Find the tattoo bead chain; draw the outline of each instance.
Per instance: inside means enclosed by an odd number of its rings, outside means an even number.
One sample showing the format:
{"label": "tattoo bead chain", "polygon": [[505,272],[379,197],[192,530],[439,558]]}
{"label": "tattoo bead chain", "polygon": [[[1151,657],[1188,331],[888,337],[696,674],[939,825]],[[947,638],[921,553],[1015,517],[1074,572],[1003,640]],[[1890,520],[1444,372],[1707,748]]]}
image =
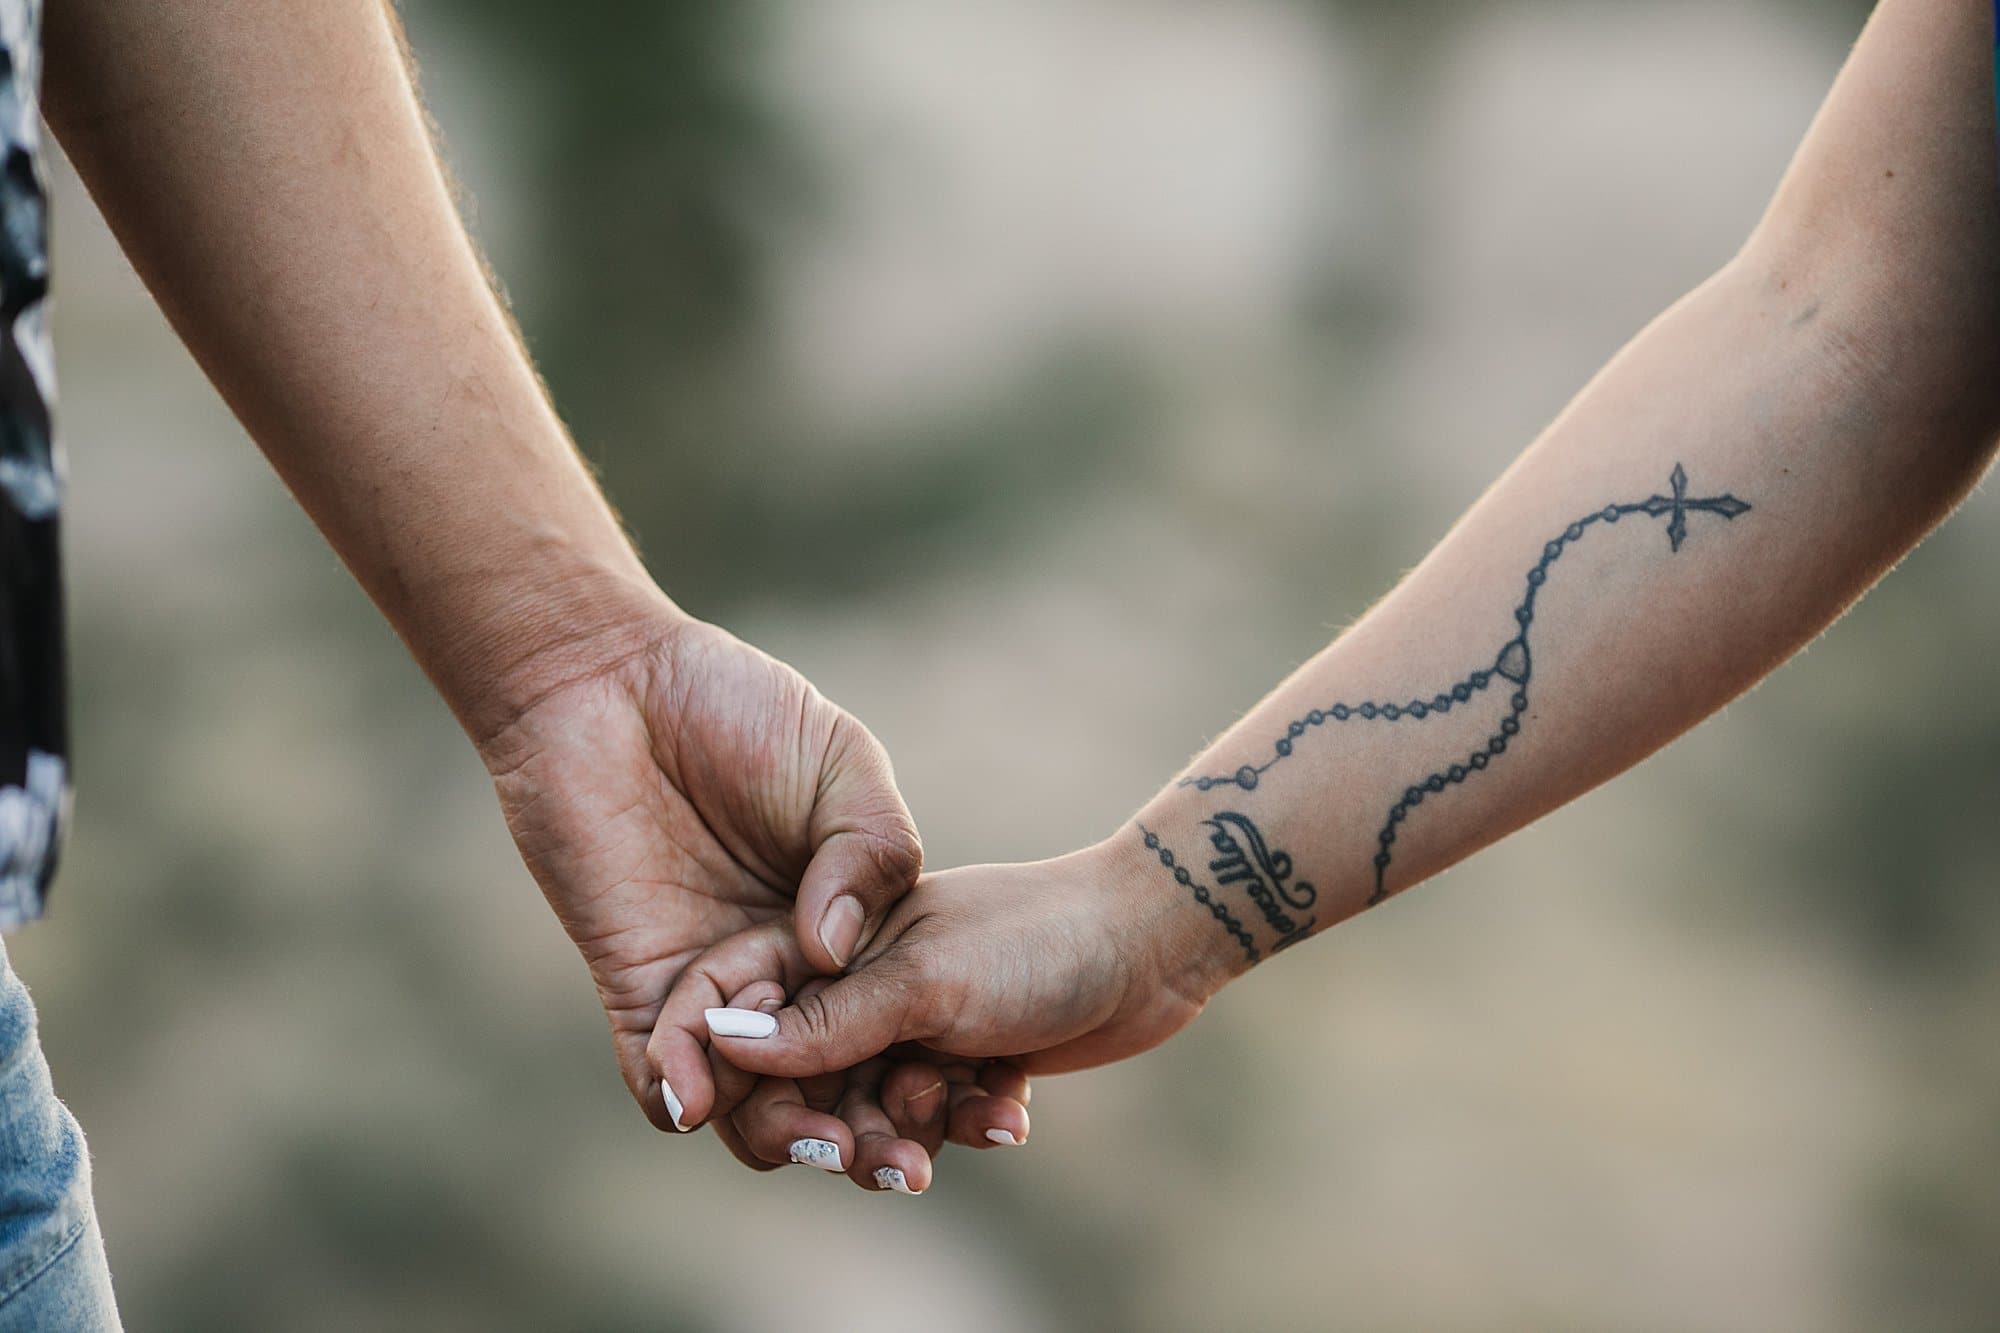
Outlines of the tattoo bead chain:
{"label": "tattoo bead chain", "polygon": [[1526,593],[1512,614],[1520,629],[1491,662],[1429,698],[1400,703],[1378,701],[1342,702],[1313,710],[1288,725],[1285,735],[1275,740],[1272,756],[1260,765],[1246,765],[1229,774],[1190,776],[1176,785],[1206,792],[1223,785],[1253,792],[1265,774],[1291,756],[1299,738],[1328,722],[1418,720],[1447,712],[1503,679],[1515,685],[1509,710],[1495,733],[1463,760],[1429,774],[1407,787],[1390,809],[1378,836],[1379,852],[1373,857],[1375,888],[1368,902],[1371,907],[1387,897],[1386,877],[1399,827],[1426,798],[1467,780],[1506,752],[1528,709],[1533,660],[1529,645],[1536,600],[1553,564],[1596,523],[1613,524],[1630,514],[1666,519],[1671,552],[1678,553],[1687,535],[1687,513],[1704,511],[1732,520],[1752,507],[1731,494],[1702,498],[1688,498],[1686,470],[1677,462],[1670,477],[1671,494],[1655,494],[1642,501],[1612,504],[1577,520],[1543,547],[1540,559],[1526,574]]}
{"label": "tattoo bead chain", "polygon": [[1252,965],[1261,960],[1261,953],[1242,924],[1228,909],[1215,899],[1207,887],[1194,879],[1188,869],[1180,865],[1171,849],[1163,846],[1159,837],[1145,826],[1139,825],[1145,846],[1157,854],[1163,866],[1171,871],[1176,882],[1190,890],[1196,902],[1202,905],[1238,941]]}

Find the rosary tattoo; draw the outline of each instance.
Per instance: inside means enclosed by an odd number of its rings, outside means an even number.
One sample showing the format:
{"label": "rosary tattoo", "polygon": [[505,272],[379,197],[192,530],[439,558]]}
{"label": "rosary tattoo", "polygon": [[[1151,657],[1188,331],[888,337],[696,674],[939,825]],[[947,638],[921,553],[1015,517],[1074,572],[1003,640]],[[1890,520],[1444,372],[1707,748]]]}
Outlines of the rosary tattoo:
{"label": "rosary tattoo", "polygon": [[[1526,593],[1512,615],[1519,629],[1490,661],[1430,697],[1400,702],[1337,702],[1292,721],[1262,764],[1246,765],[1229,774],[1185,777],[1178,785],[1205,793],[1222,787],[1253,793],[1269,773],[1290,758],[1308,731],[1330,723],[1420,721],[1452,710],[1503,681],[1510,690],[1509,709],[1492,736],[1467,756],[1410,784],[1390,807],[1377,837],[1371,907],[1387,897],[1386,879],[1399,829],[1425,800],[1484,771],[1507,751],[1527,713],[1534,661],[1529,642],[1537,598],[1554,564],[1595,525],[1614,524],[1631,515],[1666,519],[1671,553],[1677,554],[1688,535],[1688,514],[1707,513],[1733,520],[1752,507],[1732,494],[1691,499],[1685,469],[1677,462],[1670,476],[1671,493],[1610,505],[1576,520],[1543,547],[1540,558],[1526,575]],[[1203,822],[1215,855],[1208,868],[1222,887],[1239,885],[1277,936],[1275,953],[1309,934],[1317,918],[1299,919],[1292,914],[1312,908],[1317,895],[1312,885],[1296,879],[1291,856],[1273,846],[1247,814],[1222,809]],[[1146,845],[1237,941],[1253,964],[1263,955],[1239,920],[1150,830],[1140,828]]]}

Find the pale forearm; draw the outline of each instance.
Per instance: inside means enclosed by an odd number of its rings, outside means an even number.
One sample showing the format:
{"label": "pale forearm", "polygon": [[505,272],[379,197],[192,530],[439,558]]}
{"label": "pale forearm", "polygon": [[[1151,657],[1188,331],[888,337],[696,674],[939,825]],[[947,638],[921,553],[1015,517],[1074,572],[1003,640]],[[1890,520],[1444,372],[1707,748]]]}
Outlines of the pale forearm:
{"label": "pale forearm", "polygon": [[[1962,0],[1957,33],[1893,31],[1906,15],[1954,27],[1937,5],[1887,5],[1800,160],[1810,175],[1871,173],[1908,191],[1835,216],[1792,211],[1815,187],[1793,183],[1743,255],[1629,346],[1398,589],[1217,742],[1139,816],[1142,864],[1185,897],[1235,970],[1435,873],[1635,763],[1748,688],[1819,632],[1945,515],[1986,469],[2000,425],[1991,359],[2000,345],[2000,211],[1994,181],[1989,27],[1969,21],[1985,0]],[[1910,65],[1912,47],[1939,57],[1910,98],[1934,100],[1928,132],[1884,145],[1868,134],[1832,142],[1879,67]]]}
{"label": "pale forearm", "polygon": [[52,124],[136,266],[199,361],[312,516],[471,727],[484,731],[517,706],[525,658],[559,659],[562,644],[594,632],[652,593],[637,560],[551,408],[458,218],[408,78],[389,11],[367,0],[71,1],[47,13],[47,104]]}

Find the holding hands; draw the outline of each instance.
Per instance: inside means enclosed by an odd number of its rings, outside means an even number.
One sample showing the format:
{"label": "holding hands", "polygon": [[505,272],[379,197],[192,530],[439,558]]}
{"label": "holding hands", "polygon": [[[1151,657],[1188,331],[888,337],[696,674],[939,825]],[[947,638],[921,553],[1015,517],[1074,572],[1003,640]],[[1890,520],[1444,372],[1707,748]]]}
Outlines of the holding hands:
{"label": "holding hands", "polygon": [[[845,977],[800,985],[810,966],[793,938],[782,929],[748,930],[703,955],[685,972],[666,1002],[647,1054],[665,1076],[711,1096],[706,1076],[716,1055],[729,1073],[714,1088],[715,1105],[726,1107],[741,1088],[739,1070],[789,1080],[818,1078],[912,1044],[948,1060],[1003,1059],[1024,1073],[1056,1073],[1104,1064],[1151,1049],[1188,1024],[1231,973],[1211,930],[1146,875],[1137,834],[1068,856],[1034,864],[972,867],[928,875],[897,906]],[[799,987],[797,1000],[770,1013],[747,1013],[726,998],[749,992],[766,995]]]}
{"label": "holding hands", "polygon": [[[649,1063],[682,1094],[690,1118],[748,1114],[765,1137],[748,1145],[765,1161],[779,1156],[788,1135],[812,1135],[840,1145],[857,1181],[880,1184],[875,1173],[890,1167],[912,1181],[908,1139],[934,1151],[938,1137],[912,1132],[908,1096],[939,1072],[949,1094],[946,1138],[973,1146],[1016,1145],[1026,1140],[1027,1073],[1062,1072],[1111,1062],[1155,1047],[1190,1022],[1230,973],[1200,921],[1148,880],[1123,839],[1037,865],[973,867],[926,876],[893,909],[872,942],[840,979],[817,978],[795,935],[780,922],[745,930],[700,956],[681,975],[660,1013],[647,1053]],[[810,1113],[810,1087],[846,1087],[839,1116],[853,1132],[854,1156],[839,1123]],[[881,1081],[885,1055],[905,1062]]]}
{"label": "holding hands", "polygon": [[1751,686],[1830,624],[1973,489],[2000,450],[2000,209],[1995,209],[1993,19],[1985,0],[1883,0],[1767,213],[1737,254],[1630,343],[1395,589],[1277,689],[1109,842],[1052,861],[932,874],[880,744],[787,666],[679,610],[653,583],[564,430],[456,213],[388,6],[155,5],[127,1],[48,8],[47,113],[139,273],[279,473],[413,651],[480,748],[520,851],[595,979],[628,1090],[663,1131],[709,1123],[750,1166],[808,1161],[878,1189],[922,1191],[942,1143],[1020,1143],[1027,1133],[1027,1074],[1086,1068],[1151,1048],[1187,1024],[1232,975],[1449,866],[1638,762]]}
{"label": "holding hands", "polygon": [[[672,1132],[711,1122],[736,1156],[760,1170],[792,1160],[850,1173],[871,1187],[921,1191],[930,1181],[929,1159],[948,1138],[985,1147],[996,1129],[1025,1137],[1027,1089],[1020,1075],[953,1062],[854,1060],[808,1072],[826,1077],[757,1081],[724,1066],[660,1065],[647,1052],[674,986],[760,1018],[791,995],[815,1001],[811,979],[837,973],[865,947],[921,870],[921,845],[882,748],[868,731],[789,668],[714,626],[693,620],[649,589],[606,620],[617,628],[550,649],[511,674],[523,704],[479,743],[517,847],[592,974],[627,1087],[655,1127]],[[786,969],[733,967],[734,985],[715,993],[710,972],[688,966],[709,949],[781,940]]]}

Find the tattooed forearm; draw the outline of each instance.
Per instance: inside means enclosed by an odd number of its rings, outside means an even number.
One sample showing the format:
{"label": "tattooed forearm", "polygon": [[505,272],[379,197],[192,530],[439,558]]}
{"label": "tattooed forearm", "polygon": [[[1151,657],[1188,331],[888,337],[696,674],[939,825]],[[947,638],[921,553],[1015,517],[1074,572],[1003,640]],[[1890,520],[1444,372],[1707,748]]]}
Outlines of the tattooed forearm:
{"label": "tattooed forearm", "polygon": [[[1676,463],[1670,477],[1670,492],[1631,502],[1615,503],[1577,519],[1543,546],[1539,559],[1526,574],[1524,595],[1511,614],[1518,628],[1491,659],[1433,694],[1404,701],[1344,701],[1313,709],[1290,723],[1262,763],[1243,766],[1230,773],[1186,777],[1177,785],[1205,792],[1224,787],[1253,793],[1271,771],[1289,759],[1307,734],[1329,723],[1418,721],[1445,714],[1495,686],[1509,689],[1506,711],[1492,735],[1470,753],[1409,783],[1390,807],[1378,832],[1370,906],[1387,897],[1387,876],[1400,830],[1427,799],[1467,780],[1505,754],[1527,715],[1535,662],[1530,643],[1537,601],[1555,563],[1595,525],[1613,525],[1630,516],[1664,519],[1671,553],[1678,553],[1688,535],[1688,515],[1706,513],[1734,520],[1752,507],[1732,494],[1690,498],[1685,468]],[[1304,910],[1317,895],[1309,884],[1287,885],[1293,873],[1289,857],[1271,851],[1247,816],[1223,811],[1203,823],[1220,858],[1210,866],[1224,885],[1240,883],[1284,945],[1313,927],[1311,919],[1301,925],[1285,909]]]}

